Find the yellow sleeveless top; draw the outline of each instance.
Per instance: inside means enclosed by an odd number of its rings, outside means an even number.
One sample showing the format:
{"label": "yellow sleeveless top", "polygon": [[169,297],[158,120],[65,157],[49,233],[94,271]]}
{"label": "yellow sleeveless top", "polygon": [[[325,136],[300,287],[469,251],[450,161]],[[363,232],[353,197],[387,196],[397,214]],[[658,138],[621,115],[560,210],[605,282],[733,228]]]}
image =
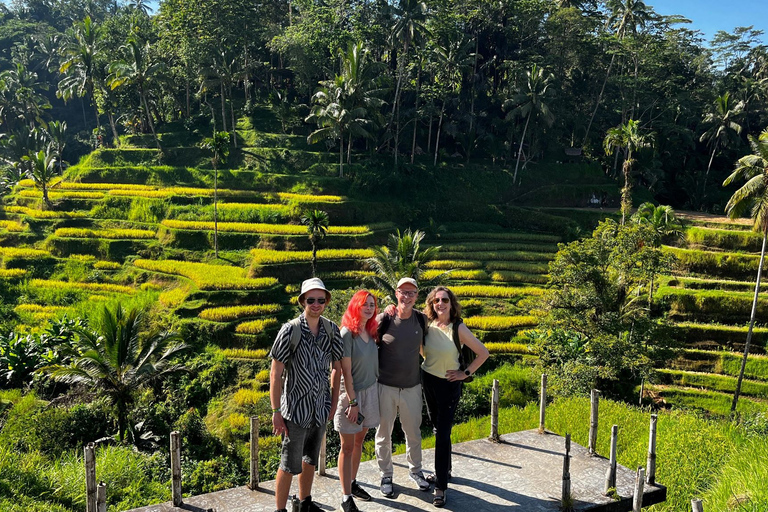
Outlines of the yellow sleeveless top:
{"label": "yellow sleeveless top", "polygon": [[457,350],[452,337],[453,327],[452,323],[443,328],[439,328],[434,322],[431,323],[427,332],[424,349],[424,360],[422,364],[422,369],[426,372],[437,377],[445,379],[447,370],[459,370],[459,354]]}

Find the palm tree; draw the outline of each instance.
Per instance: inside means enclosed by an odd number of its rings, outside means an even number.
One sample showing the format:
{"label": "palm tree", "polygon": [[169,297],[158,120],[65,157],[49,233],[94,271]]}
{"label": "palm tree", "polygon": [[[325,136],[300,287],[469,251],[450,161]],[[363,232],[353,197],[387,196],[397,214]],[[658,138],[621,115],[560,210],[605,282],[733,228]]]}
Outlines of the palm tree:
{"label": "palm tree", "polygon": [[66,145],[66,137],[67,125],[66,121],[51,121],[48,125],[44,132],[47,139],[49,147],[58,164],[60,175],[63,171],[63,158],[62,160],[63,151]]}
{"label": "palm tree", "polygon": [[753,153],[739,159],[733,172],[722,184],[726,186],[737,181],[745,181],[744,185],[735,192],[726,205],[726,213],[732,218],[739,218],[748,212],[754,223],[754,229],[763,233],[763,239],[749,326],[741,366],[731,407],[731,412],[735,414],[749,352],[755,320],[766,247],[766,239],[768,239],[768,128],[757,138],[750,136],[749,140]]}
{"label": "palm tree", "polygon": [[631,119],[627,123],[613,128],[609,129],[607,135],[604,140],[604,149],[607,155],[612,155],[618,148],[624,148],[625,152],[625,158],[622,168],[624,176],[624,186],[622,190],[621,206],[622,216],[622,226],[632,207],[631,190],[631,174],[632,168],[635,162],[634,154],[641,149],[650,145],[653,139],[652,135],[644,135],[639,132],[639,122]]}
{"label": "palm tree", "polygon": [[[92,21],[90,16],[86,16],[82,22],[76,22],[71,29],[67,31],[63,54],[65,59],[61,65],[59,70],[65,77],[59,82],[57,96],[61,97],[65,102],[75,96],[79,97],[88,96],[94,108],[97,130],[100,129],[99,115],[94,95],[95,83],[97,79],[97,58],[101,51],[102,31]],[[85,111],[83,106],[83,114],[85,119]]]}
{"label": "palm tree", "polygon": [[69,365],[53,365],[43,369],[58,381],[73,384],[84,384],[100,394],[107,396],[117,411],[118,435],[120,442],[124,441],[128,412],[137,391],[144,386],[175,372],[186,370],[184,364],[172,362],[175,357],[188,348],[176,333],[166,332],[142,334],[141,330],[145,315],[138,307],[127,310],[118,304],[114,309],[102,308],[91,325],[92,329],[77,328],[76,353]]}
{"label": "palm tree", "polygon": [[109,84],[112,89],[128,84],[136,85],[139,93],[142,106],[158,149],[162,153],[162,148],[154,126],[153,117],[148,104],[147,98],[152,82],[166,67],[164,62],[151,60],[150,45],[148,41],[142,44],[132,36],[122,48],[128,60],[119,60],[112,62],[109,66]]}
{"label": "palm tree", "polygon": [[512,100],[507,100],[504,104],[504,109],[509,109],[512,105],[516,105],[507,117],[507,121],[517,117],[525,117],[526,121],[520,142],[513,179],[513,184],[516,180],[524,142],[529,123],[532,117],[541,117],[547,126],[551,126],[554,120],[554,116],[551,112],[547,104],[543,101],[553,77],[550,73],[545,75],[545,70],[534,64],[530,70],[526,72],[526,80],[525,85]]}
{"label": "palm tree", "polygon": [[425,269],[425,263],[435,259],[441,247],[437,246],[422,248],[421,244],[425,236],[424,232],[418,230],[413,233],[409,227],[401,234],[399,230],[394,234],[390,234],[388,245],[374,248],[374,256],[366,260],[367,265],[376,273],[371,278],[375,287],[387,293],[393,301],[397,301],[395,294],[397,283],[402,277],[411,277],[425,285],[441,280],[447,273],[442,274],[434,279],[426,280],[422,279]]}
{"label": "palm tree", "polygon": [[677,217],[673,208],[667,205],[661,205],[657,206],[650,202],[646,202],[639,206],[636,212],[632,215],[631,220],[636,223],[641,224],[646,224],[652,227],[655,234],[654,239],[654,246],[659,247],[664,239],[669,236],[682,237],[683,233],[682,229],[682,225]]}
{"label": "palm tree", "polygon": [[317,253],[317,248],[319,241],[323,239],[327,234],[329,223],[329,216],[325,211],[317,210],[308,210],[301,216],[301,222],[306,226],[312,248],[312,276],[316,277]]}
{"label": "palm tree", "polygon": [[218,182],[218,166],[226,162],[229,152],[229,133],[225,131],[219,131],[214,133],[212,138],[207,138],[202,142],[201,147],[212,152],[212,156],[211,161],[214,168],[214,243],[215,257],[218,258],[218,225],[217,204]]}
{"label": "palm tree", "polygon": [[439,69],[437,74],[439,83],[444,84],[444,88],[441,92],[442,102],[435,142],[435,152],[433,165],[437,165],[438,156],[441,131],[446,107],[447,99],[451,92],[458,93],[460,90],[463,70],[469,67],[472,55],[470,53],[471,43],[462,37],[456,40],[449,41],[444,45],[438,43],[434,49],[434,53]]}
{"label": "palm tree", "polygon": [[37,188],[41,189],[44,203],[48,208],[52,208],[52,204],[48,196],[48,192],[53,180],[57,176],[55,155],[49,151],[40,150],[36,153],[23,157],[29,162],[29,173]]}
{"label": "palm tree", "polygon": [[702,187],[702,198],[706,191],[706,185],[711,166],[715,155],[719,148],[725,148],[732,142],[737,140],[742,131],[742,127],[736,120],[741,117],[743,109],[743,102],[739,102],[732,106],[730,99],[730,92],[717,97],[714,104],[715,108],[705,116],[704,123],[711,126],[700,136],[700,142],[706,142],[711,146],[712,150]]}

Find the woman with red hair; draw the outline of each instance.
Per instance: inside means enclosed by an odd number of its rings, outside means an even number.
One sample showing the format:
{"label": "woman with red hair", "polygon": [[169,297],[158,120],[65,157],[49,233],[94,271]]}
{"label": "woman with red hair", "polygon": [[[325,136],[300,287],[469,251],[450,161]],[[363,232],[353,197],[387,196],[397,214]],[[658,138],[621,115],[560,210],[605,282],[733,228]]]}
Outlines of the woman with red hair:
{"label": "woman with red hair", "polygon": [[377,337],[378,324],[376,317],[378,310],[376,298],[369,291],[361,290],[352,297],[342,319],[342,335],[344,350],[341,363],[342,369],[341,391],[334,418],[334,427],[339,432],[341,440],[341,449],[338,462],[339,474],[343,494],[342,507],[343,512],[358,512],[352,496],[368,502],[372,497],[355,481],[361,457],[363,444],[368,429],[377,427],[379,423],[379,407],[377,382],[379,373]]}

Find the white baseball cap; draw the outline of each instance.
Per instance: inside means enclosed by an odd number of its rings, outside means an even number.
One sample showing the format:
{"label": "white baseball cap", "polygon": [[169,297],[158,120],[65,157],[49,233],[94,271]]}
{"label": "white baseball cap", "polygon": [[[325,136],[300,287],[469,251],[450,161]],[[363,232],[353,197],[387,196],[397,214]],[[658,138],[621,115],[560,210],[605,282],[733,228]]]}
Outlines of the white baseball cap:
{"label": "white baseball cap", "polygon": [[413,285],[418,291],[418,285],[416,280],[412,278],[408,277],[404,277],[399,280],[396,287],[397,288],[399,289],[402,285],[406,284],[410,284]]}

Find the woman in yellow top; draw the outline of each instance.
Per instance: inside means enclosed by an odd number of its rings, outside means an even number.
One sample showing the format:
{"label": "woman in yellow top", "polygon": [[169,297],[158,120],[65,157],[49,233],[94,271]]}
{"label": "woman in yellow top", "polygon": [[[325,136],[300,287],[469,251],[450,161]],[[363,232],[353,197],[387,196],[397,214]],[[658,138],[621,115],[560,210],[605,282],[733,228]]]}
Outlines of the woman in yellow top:
{"label": "woman in yellow top", "polygon": [[[451,462],[451,431],[462,388],[462,382],[476,372],[489,356],[489,352],[461,321],[461,307],[452,291],[445,286],[438,286],[428,295],[424,312],[430,322],[423,350],[422,376],[423,388],[430,418],[434,426],[436,438],[435,447],[435,494],[432,505],[442,508],[446,502],[445,494]],[[453,336],[454,322],[460,322],[458,326],[458,336],[461,346],[468,346],[476,355],[474,361],[465,369],[460,369],[459,355]]]}

